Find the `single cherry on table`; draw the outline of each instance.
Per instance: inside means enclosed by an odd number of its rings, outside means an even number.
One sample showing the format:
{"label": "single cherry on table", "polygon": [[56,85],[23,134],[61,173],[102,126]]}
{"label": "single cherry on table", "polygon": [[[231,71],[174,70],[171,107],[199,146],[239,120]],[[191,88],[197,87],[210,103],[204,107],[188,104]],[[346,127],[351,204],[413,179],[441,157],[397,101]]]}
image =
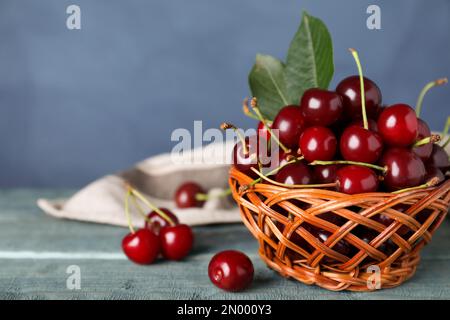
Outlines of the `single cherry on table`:
{"label": "single cherry on table", "polygon": [[213,284],[222,289],[228,291],[240,291],[248,287],[252,283],[254,274],[254,268],[252,263],[248,256],[239,251],[233,250],[227,250],[217,253],[211,260],[208,267],[208,274],[210,279]]}
{"label": "single cherry on table", "polygon": [[204,203],[204,200],[199,199],[199,195],[205,195],[205,191],[198,183],[189,181],[180,185],[177,189],[174,196],[175,202],[178,208],[183,208],[202,207]]}
{"label": "single cherry on table", "polygon": [[194,236],[190,227],[184,224],[178,224],[164,227],[160,230],[161,248],[162,254],[166,259],[173,260],[180,260],[187,256],[192,249],[194,240]]}
{"label": "single cherry on table", "polygon": [[131,232],[124,237],[122,241],[122,248],[126,256],[132,261],[138,264],[150,264],[154,262],[158,256],[160,252],[161,248],[161,243],[159,238],[152,230],[146,229],[139,229],[139,230]]}

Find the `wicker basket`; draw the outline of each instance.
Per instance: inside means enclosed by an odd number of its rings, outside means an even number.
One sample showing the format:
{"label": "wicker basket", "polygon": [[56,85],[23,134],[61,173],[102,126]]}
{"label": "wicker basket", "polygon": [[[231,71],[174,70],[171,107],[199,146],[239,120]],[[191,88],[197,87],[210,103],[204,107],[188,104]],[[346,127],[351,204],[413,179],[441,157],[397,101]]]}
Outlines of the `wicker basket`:
{"label": "wicker basket", "polygon": [[[315,285],[331,290],[369,291],[381,288],[389,288],[397,286],[413,276],[420,260],[420,251],[431,239],[432,235],[442,222],[448,212],[450,199],[450,178],[438,186],[396,194],[378,192],[364,194],[350,195],[322,189],[291,189],[265,183],[259,183],[247,189],[239,186],[248,185],[253,179],[232,167],[230,171],[229,181],[234,198],[240,207],[242,220],[259,243],[259,254],[268,266],[283,276],[294,278],[306,284]],[[372,229],[376,236],[367,242],[355,235],[358,226]],[[331,234],[323,243],[310,233],[311,227],[327,231]],[[344,255],[332,248],[341,241],[345,241],[352,249],[350,255]],[[368,286],[368,280],[372,281],[373,273],[369,266],[378,266],[380,271],[379,286]],[[340,216],[345,223],[338,225],[319,217],[324,213]],[[372,218],[381,213],[395,221],[389,225],[383,224]],[[394,249],[388,253],[379,249],[388,241]],[[415,220],[423,211],[427,213],[425,219]],[[399,205],[406,209],[398,210]]]}

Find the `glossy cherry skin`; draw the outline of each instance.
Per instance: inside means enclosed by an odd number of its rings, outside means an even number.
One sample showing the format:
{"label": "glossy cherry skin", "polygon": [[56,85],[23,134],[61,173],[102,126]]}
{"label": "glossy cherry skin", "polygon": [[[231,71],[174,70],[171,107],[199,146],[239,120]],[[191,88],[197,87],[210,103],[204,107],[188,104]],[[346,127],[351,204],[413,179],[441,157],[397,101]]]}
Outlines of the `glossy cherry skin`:
{"label": "glossy cherry skin", "polygon": [[295,163],[289,164],[279,170],[277,174],[275,179],[276,181],[284,184],[293,185],[293,184],[298,185],[311,184],[313,180],[311,172],[308,166],[300,161]]}
{"label": "glossy cherry skin", "polygon": [[300,102],[300,106],[305,122],[309,125],[329,126],[340,118],[343,110],[343,99],[337,92],[316,88],[312,88],[305,91]]}
{"label": "glossy cherry skin", "polygon": [[313,166],[313,180],[317,183],[319,184],[332,183],[336,181],[336,174],[337,170],[342,166],[336,164],[333,164],[329,165],[321,165]]}
{"label": "glossy cherry skin", "polygon": [[338,170],[336,174],[337,178],[337,185],[336,187],[337,191],[348,194],[355,194],[362,193],[373,192],[377,191],[378,187],[378,180],[377,176],[372,169],[363,166],[353,165],[347,165]]}
{"label": "glossy cherry skin", "polygon": [[295,149],[297,145],[299,137],[305,126],[305,123],[300,107],[295,105],[290,105],[284,107],[279,111],[274,120],[272,124],[272,130],[278,130],[278,137],[282,144],[288,148]]}
{"label": "glossy cherry skin", "polygon": [[[351,249],[351,247],[347,241],[345,240],[341,240],[335,244],[331,249],[343,255],[348,257],[350,253]],[[333,234],[325,230],[319,229],[314,227],[309,230],[311,234],[321,241],[322,243],[328,240],[328,238]],[[333,259],[328,257],[324,257],[322,261],[324,263],[330,263],[337,262]]]}
{"label": "glossy cherry skin", "polygon": [[301,153],[304,157],[306,161],[311,162],[315,160],[332,160],[336,152],[337,144],[337,140],[333,132],[329,129],[325,127],[318,126],[314,126],[308,128],[304,130],[300,137],[299,142],[299,146]]}
{"label": "glossy cherry skin", "polygon": [[431,165],[442,170],[444,173],[450,169],[450,165],[449,156],[445,150],[444,148],[437,144],[433,144],[432,148],[432,152],[427,162],[427,166]]}
{"label": "glossy cherry skin", "polygon": [[[145,222],[145,228],[152,230],[154,233],[158,235],[161,228],[165,227],[170,225],[171,224],[158,213],[156,211],[152,211],[147,215],[147,219]],[[179,221],[177,217],[173,212],[166,208],[158,208],[162,211],[172,220],[174,224],[179,224]]]}
{"label": "glossy cherry skin", "polygon": [[148,229],[139,229],[134,233],[130,233],[123,238],[122,243],[122,248],[126,256],[132,261],[138,264],[150,264],[154,262],[160,253],[161,247],[160,239],[158,237],[154,232]]}
{"label": "glossy cherry skin", "polygon": [[402,146],[404,147],[409,146],[416,141],[418,134],[418,121],[414,109],[405,104],[396,104],[386,108],[380,115],[377,122],[379,132],[386,144],[393,146]]}
{"label": "glossy cherry skin", "polygon": [[250,286],[253,280],[254,272],[254,268],[250,259],[242,252],[234,250],[227,250],[217,253],[211,260],[208,267],[208,275],[212,283],[219,288],[228,291],[240,291]]}
{"label": "glossy cherry skin", "polygon": [[165,227],[160,230],[161,251],[164,257],[169,260],[180,260],[187,256],[191,250],[193,245],[194,240],[194,236],[192,230],[188,225],[182,224],[177,224],[179,225]]}
{"label": "glossy cherry skin", "polygon": [[247,149],[247,153],[246,154],[241,141],[234,146],[232,153],[232,161],[234,166],[240,171],[248,174],[252,174],[251,168],[255,168],[258,169],[258,159],[264,155],[266,151],[267,142],[266,142],[261,138],[257,139],[255,135],[251,137],[246,137],[245,141]]}
{"label": "glossy cherry skin", "polygon": [[[378,133],[378,128],[377,123],[374,119],[368,118],[368,129],[372,132]],[[356,119],[352,121],[349,126],[352,125],[357,125],[361,127],[364,127],[364,123],[362,119]]]}
{"label": "glossy cherry skin", "polygon": [[[423,162],[427,161],[431,154],[433,149],[433,143],[429,143],[424,145],[416,147],[413,147],[413,152],[420,157]],[[431,136],[431,131],[429,127],[426,122],[419,118],[418,119],[418,130],[417,141],[418,141]]]}
{"label": "glossy cherry skin", "polygon": [[186,182],[179,186],[175,193],[174,199],[176,204],[178,208],[183,208],[202,207],[205,201],[201,200],[197,200],[196,197],[197,194],[205,194],[204,189],[198,184],[194,182],[188,181],[190,182]]}
{"label": "glossy cherry skin", "polygon": [[426,166],[426,174],[424,180],[424,182],[427,182],[434,178],[437,178],[437,183],[439,183],[445,180],[445,176],[441,170],[431,165],[427,165],[429,166]]}
{"label": "glossy cherry skin", "polygon": [[260,137],[265,141],[269,141],[271,136],[270,132],[268,131],[266,127],[262,121],[259,121],[257,128],[257,133],[258,137]]}
{"label": "glossy cherry skin", "polygon": [[380,165],[387,166],[387,171],[383,180],[383,184],[389,191],[393,191],[406,188],[417,186],[423,182],[426,173],[424,164],[420,158],[413,152],[409,149],[396,147],[391,147],[384,152],[380,160]]}
{"label": "glossy cherry skin", "polygon": [[[361,92],[360,83],[360,79],[358,75],[352,76],[343,79],[337,86],[335,91],[343,97],[344,103],[344,113],[347,118],[355,118],[362,117]],[[369,117],[375,116],[378,106],[381,104],[382,98],[381,92],[378,86],[371,80],[367,78],[364,78],[364,86],[366,105],[366,112]]]}
{"label": "glossy cherry skin", "polygon": [[375,163],[381,155],[383,147],[383,142],[380,135],[376,133],[365,129],[357,125],[352,125],[345,129],[340,139],[340,153],[345,160],[352,161],[356,161],[368,163]]}

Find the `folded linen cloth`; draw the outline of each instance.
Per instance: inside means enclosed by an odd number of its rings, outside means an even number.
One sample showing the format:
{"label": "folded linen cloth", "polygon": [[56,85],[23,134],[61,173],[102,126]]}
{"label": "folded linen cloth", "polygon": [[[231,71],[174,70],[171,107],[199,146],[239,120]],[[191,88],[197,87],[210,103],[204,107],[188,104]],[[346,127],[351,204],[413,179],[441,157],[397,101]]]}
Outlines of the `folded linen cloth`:
{"label": "folded linen cloth", "polygon": [[[56,217],[91,222],[123,226],[127,226],[124,210],[125,182],[129,182],[145,195],[153,203],[159,207],[165,207],[173,211],[178,217],[180,222],[192,225],[198,225],[240,222],[239,210],[230,198],[210,197],[201,208],[177,209],[172,199],[173,195],[177,187],[182,183],[188,181],[194,181],[200,184],[211,195],[219,193],[228,187],[229,155],[234,144],[233,140],[225,143],[213,143],[205,147],[191,150],[182,154],[163,154],[148,158],[129,169],[119,173],[105,176],[87,185],[68,199],[38,199],[37,204],[47,214]],[[135,208],[130,204],[131,213],[134,225],[143,227],[144,221]]]}

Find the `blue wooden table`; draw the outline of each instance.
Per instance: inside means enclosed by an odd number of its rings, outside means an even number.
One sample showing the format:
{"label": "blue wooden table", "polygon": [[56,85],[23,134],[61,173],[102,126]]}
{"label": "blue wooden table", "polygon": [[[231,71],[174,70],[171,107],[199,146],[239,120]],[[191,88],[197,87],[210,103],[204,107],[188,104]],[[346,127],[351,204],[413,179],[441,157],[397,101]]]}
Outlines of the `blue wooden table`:
{"label": "blue wooden table", "polygon": [[[71,195],[72,190],[2,190],[0,194],[0,299],[219,299],[450,299],[450,220],[445,221],[434,237],[432,244],[425,248],[420,266],[414,278],[398,288],[369,293],[333,292],[282,278],[263,264],[257,256],[257,243],[241,224],[200,227],[195,228],[196,244],[193,253],[183,262],[162,261],[150,266],[137,266],[125,259],[120,250],[120,242],[127,230],[122,228],[54,219],[47,216],[36,207],[36,198],[59,198]],[[210,283],[207,274],[208,262],[213,254],[223,249],[239,249],[248,254],[255,265],[255,280],[252,288],[240,293],[229,293],[219,290]],[[72,281],[79,271],[80,289]]]}

